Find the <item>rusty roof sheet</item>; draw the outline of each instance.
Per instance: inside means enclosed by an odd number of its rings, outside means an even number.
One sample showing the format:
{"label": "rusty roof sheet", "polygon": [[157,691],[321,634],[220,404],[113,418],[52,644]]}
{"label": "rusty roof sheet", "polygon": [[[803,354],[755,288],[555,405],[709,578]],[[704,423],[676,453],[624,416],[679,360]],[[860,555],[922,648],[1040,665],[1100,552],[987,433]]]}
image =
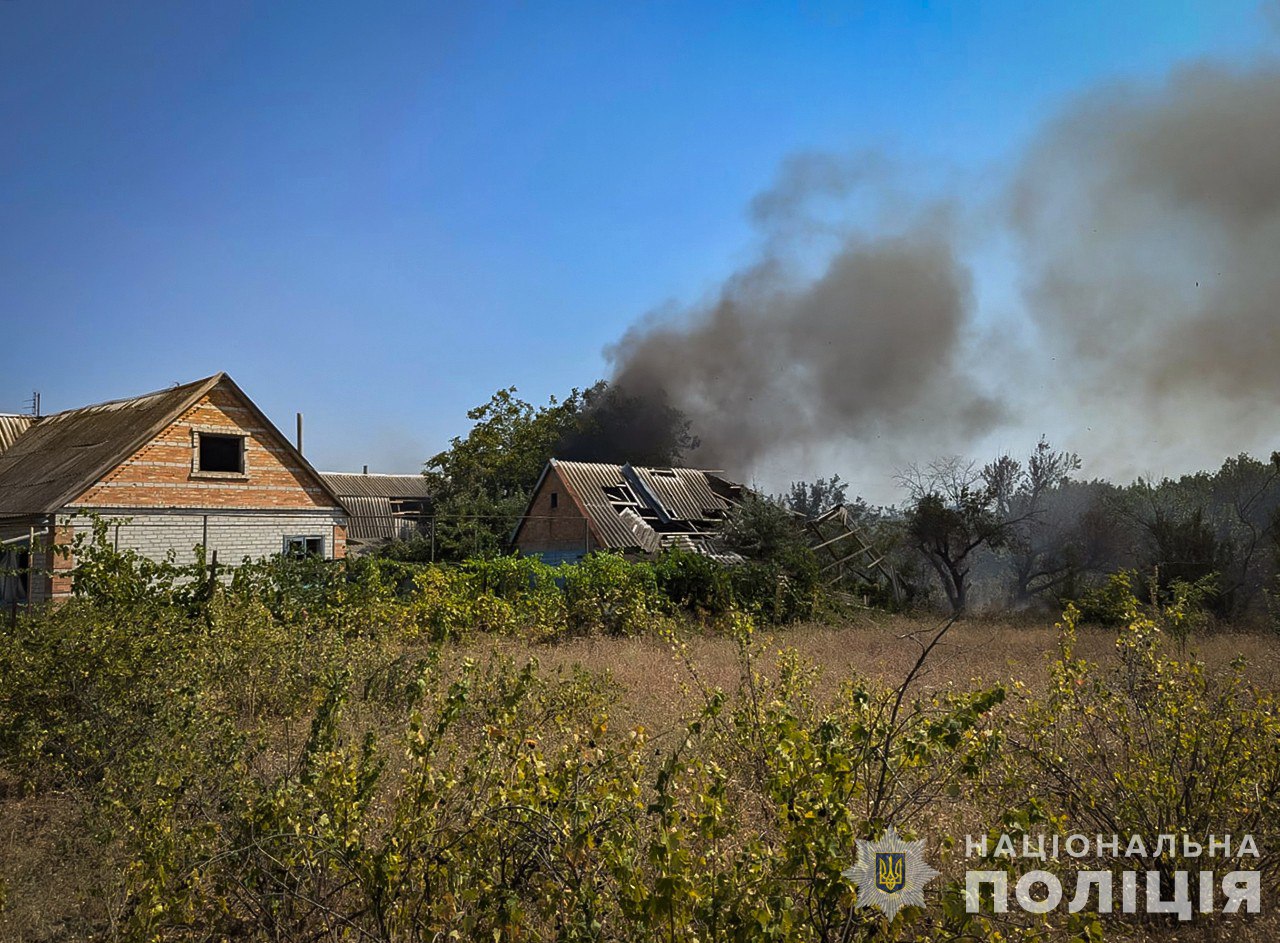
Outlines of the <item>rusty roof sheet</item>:
{"label": "rusty roof sheet", "polygon": [[321,476],[339,498],[364,497],[425,500],[431,497],[428,480],[420,474],[379,474],[320,472]]}
{"label": "rusty roof sheet", "polygon": [[12,446],[15,440],[29,428],[33,420],[33,416],[25,415],[0,414],[0,454]]}

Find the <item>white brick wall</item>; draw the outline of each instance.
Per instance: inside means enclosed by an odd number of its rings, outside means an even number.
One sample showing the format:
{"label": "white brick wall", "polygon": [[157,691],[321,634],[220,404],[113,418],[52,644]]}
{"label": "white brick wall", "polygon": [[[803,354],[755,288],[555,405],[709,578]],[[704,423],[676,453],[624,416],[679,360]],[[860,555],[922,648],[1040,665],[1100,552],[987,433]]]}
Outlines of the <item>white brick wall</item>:
{"label": "white brick wall", "polygon": [[[219,564],[239,565],[245,558],[256,559],[281,553],[286,536],[318,536],[323,538],[325,556],[332,559],[334,550],[334,527],[346,525],[345,515],[338,511],[284,511],[265,513],[238,513],[222,511],[214,513],[144,513],[103,509],[97,512],[104,520],[112,521],[108,533],[119,549],[132,549],[152,559],[162,559],[171,548],[180,564],[194,562],[196,545],[206,543],[209,551],[217,550]],[[73,523],[78,533],[88,531],[92,523],[84,516],[58,515],[59,523]]]}

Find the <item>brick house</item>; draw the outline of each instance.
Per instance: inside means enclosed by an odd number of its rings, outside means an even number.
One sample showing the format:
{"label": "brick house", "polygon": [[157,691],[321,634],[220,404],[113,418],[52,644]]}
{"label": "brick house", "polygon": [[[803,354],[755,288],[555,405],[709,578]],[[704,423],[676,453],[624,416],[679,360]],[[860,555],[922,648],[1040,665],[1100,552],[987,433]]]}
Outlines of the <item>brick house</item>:
{"label": "brick house", "polygon": [[736,554],[720,550],[716,544],[718,532],[730,509],[742,500],[746,489],[713,471],[682,468],[662,468],[551,460],[542,472],[528,506],[510,540],[521,554],[535,555],[549,563],[573,562],[593,550],[610,550],[641,558],[674,546],[732,562],[742,559]]}
{"label": "brick house", "polygon": [[179,563],[193,561],[197,544],[217,553],[219,562],[231,564],[278,553],[312,553],[335,559],[345,556],[347,515],[340,501],[307,460],[225,373],[140,396],[40,416],[0,416],[0,542],[0,601],[8,603],[54,599],[68,595],[74,559],[49,552],[49,544],[68,546],[77,532],[89,527],[88,515],[97,514],[112,521],[110,536],[117,546],[158,559],[173,551]]}

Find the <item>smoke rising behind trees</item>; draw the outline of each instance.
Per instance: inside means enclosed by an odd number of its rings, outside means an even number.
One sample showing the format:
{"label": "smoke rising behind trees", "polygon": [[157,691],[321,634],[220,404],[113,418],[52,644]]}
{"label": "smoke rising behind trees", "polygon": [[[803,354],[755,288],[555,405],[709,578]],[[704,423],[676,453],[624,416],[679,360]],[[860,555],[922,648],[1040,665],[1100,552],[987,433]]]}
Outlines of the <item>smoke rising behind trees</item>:
{"label": "smoke rising behind trees", "polygon": [[[1020,451],[1042,433],[1084,456],[1086,473],[1121,478],[1186,471],[1247,449],[1265,455],[1274,447],[1274,407],[1280,387],[1280,66],[1268,59],[1243,68],[1208,63],[1188,64],[1156,85],[1116,84],[1096,89],[1050,117],[993,188],[912,188],[910,174],[885,155],[802,155],[785,162],[772,186],[753,200],[749,212],[761,235],[759,254],[700,302],[655,313],[633,326],[609,351],[617,387],[682,409],[702,443],[689,460],[753,476],[772,462],[800,474],[838,466],[872,491],[902,463],[948,452]],[[985,305],[987,283],[1002,279],[1013,304]],[[993,251],[1008,264],[990,265]]]}

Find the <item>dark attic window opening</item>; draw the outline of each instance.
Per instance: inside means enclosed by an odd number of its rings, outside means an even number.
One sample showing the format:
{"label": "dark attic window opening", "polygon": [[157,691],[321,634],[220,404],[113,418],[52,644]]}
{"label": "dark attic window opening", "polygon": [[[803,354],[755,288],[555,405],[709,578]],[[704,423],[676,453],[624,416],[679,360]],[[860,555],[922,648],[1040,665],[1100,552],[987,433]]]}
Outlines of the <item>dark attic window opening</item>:
{"label": "dark attic window opening", "polygon": [[558,507],[558,492],[550,492],[550,506],[553,510]]}
{"label": "dark attic window opening", "polygon": [[201,433],[199,437],[198,450],[199,448],[198,465],[201,472],[244,473],[244,459],[243,438],[238,436]]}

